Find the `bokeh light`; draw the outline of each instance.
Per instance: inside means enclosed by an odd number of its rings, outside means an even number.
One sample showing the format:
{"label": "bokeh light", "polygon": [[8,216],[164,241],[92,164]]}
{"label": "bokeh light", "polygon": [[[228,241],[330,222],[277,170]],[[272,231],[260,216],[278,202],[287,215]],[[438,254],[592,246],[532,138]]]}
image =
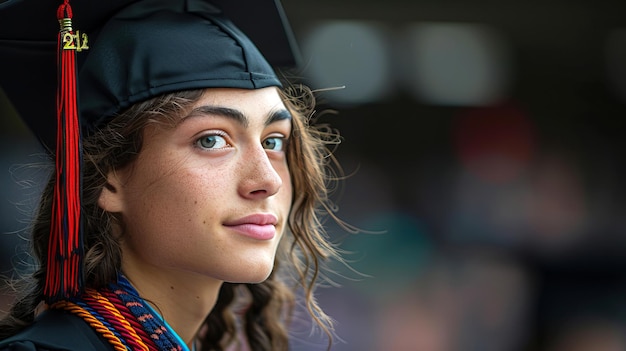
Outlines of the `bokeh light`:
{"label": "bokeh light", "polygon": [[512,59],[508,43],[502,33],[486,25],[457,23],[432,23],[424,22],[409,25],[403,37],[403,49],[407,51],[410,59],[403,61],[409,65],[402,70],[402,76],[406,85],[415,98],[426,103],[446,105],[485,105],[494,103],[506,97],[512,84]]}
{"label": "bokeh light", "polygon": [[380,100],[392,92],[391,77],[386,35],[383,27],[376,23],[356,21],[329,21],[316,24],[305,38],[302,45],[304,60],[305,72],[313,89],[330,89],[326,95],[329,100],[344,105],[349,105]]}

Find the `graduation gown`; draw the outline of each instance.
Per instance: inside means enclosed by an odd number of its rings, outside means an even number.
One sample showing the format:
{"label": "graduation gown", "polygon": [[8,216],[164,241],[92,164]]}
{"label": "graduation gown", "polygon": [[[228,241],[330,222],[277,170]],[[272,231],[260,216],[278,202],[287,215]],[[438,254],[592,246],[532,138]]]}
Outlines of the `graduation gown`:
{"label": "graduation gown", "polygon": [[111,351],[115,349],[99,334],[88,325],[84,320],[77,316],[63,310],[47,310],[39,315],[34,323],[17,334],[7,339],[0,341],[0,351]]}

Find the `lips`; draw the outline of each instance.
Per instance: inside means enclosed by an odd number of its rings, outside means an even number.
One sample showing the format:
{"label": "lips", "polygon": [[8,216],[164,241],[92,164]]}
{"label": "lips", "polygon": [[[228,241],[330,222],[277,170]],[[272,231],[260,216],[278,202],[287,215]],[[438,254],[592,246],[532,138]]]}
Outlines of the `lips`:
{"label": "lips", "polygon": [[255,214],[247,216],[235,220],[224,223],[224,226],[232,230],[237,233],[256,240],[272,240],[276,234],[276,230],[275,226],[277,222],[277,217],[272,214]]}

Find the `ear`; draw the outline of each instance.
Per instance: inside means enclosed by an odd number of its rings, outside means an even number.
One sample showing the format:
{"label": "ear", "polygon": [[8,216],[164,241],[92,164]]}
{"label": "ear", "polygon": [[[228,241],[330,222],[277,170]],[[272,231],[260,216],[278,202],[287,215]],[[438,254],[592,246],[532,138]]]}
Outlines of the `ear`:
{"label": "ear", "polygon": [[114,171],[110,171],[107,176],[107,181],[103,188],[99,197],[98,202],[99,207],[108,212],[114,213],[118,212],[122,212],[124,208],[123,193],[122,181],[118,172]]}

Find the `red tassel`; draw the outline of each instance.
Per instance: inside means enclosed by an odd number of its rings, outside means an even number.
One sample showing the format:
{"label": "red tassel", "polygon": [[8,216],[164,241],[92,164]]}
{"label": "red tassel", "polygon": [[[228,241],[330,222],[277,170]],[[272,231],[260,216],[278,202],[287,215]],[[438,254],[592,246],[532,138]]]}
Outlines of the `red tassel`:
{"label": "red tassel", "polygon": [[56,156],[56,180],[54,189],[47,263],[47,273],[44,291],[45,300],[49,303],[79,295],[83,286],[83,254],[81,212],[82,148],[77,100],[76,53],[86,46],[80,44],[81,38],[71,28],[72,10],[67,0],[58,8],[57,17],[61,26],[58,39],[57,135]]}

